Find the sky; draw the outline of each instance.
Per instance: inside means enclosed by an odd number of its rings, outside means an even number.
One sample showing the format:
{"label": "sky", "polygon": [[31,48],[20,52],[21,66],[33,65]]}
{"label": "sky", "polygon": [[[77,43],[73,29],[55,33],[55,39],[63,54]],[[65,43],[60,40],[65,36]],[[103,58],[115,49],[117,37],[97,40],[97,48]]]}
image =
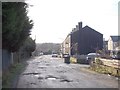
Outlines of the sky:
{"label": "sky", "polygon": [[36,35],[36,43],[51,43],[49,42],[56,43],[62,43],[67,36],[72,30],[72,28],[75,28],[78,23],[82,21],[83,25],[83,27],[87,25],[97,31],[103,34],[103,37],[107,40],[108,40],[110,35],[118,35],[118,4],[119,0],[26,0],[26,1],[29,5],[33,5],[33,6],[28,8],[28,15],[34,22],[34,26],[32,29],[31,36],[34,40]]}

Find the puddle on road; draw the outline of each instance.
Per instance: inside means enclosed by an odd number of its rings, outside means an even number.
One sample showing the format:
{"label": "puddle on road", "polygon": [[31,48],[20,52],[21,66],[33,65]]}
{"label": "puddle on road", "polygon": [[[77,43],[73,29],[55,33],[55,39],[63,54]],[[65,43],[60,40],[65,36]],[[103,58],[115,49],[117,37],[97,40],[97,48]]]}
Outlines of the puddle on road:
{"label": "puddle on road", "polygon": [[51,80],[55,80],[60,78],[50,75],[49,75],[44,78],[46,79]]}
{"label": "puddle on road", "polygon": [[43,69],[47,68],[45,66],[41,66],[37,68]]}
{"label": "puddle on road", "polygon": [[37,78],[41,80],[44,79],[44,77],[40,77],[40,76]]}
{"label": "puddle on road", "polygon": [[29,84],[36,85],[36,83],[35,83],[31,83]]}
{"label": "puddle on road", "polygon": [[73,80],[63,79],[64,80],[60,80],[60,82],[73,82]]}
{"label": "puddle on road", "polygon": [[56,71],[59,73],[64,73],[68,71],[66,71]]}
{"label": "puddle on road", "polygon": [[50,78],[46,78],[49,80],[56,80],[57,78],[52,77]]}
{"label": "puddle on road", "polygon": [[50,64],[46,64],[46,66],[50,66]]}
{"label": "puddle on road", "polygon": [[72,79],[68,79],[67,76],[60,76],[60,82],[73,82],[73,80]]}
{"label": "puddle on road", "polygon": [[33,76],[39,77],[39,75],[35,75]]}
{"label": "puddle on road", "polygon": [[35,75],[40,74],[42,73],[24,73],[21,75]]}
{"label": "puddle on road", "polygon": [[61,82],[73,82],[73,80],[68,79],[64,77],[57,77],[50,75],[49,75],[45,77],[45,79],[50,80],[57,80]]}

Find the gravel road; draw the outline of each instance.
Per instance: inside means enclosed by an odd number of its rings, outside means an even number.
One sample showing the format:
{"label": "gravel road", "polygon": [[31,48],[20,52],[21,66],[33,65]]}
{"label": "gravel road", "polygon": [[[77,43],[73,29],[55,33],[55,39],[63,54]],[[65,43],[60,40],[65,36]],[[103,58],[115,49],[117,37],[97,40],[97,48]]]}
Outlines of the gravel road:
{"label": "gravel road", "polygon": [[62,58],[59,58],[51,57],[51,55],[42,55],[44,56],[35,57],[35,58],[28,61],[27,60],[28,65],[25,70],[20,76],[17,84],[17,88],[118,88],[118,82],[116,78],[114,77],[103,74],[100,74],[93,71],[91,71],[85,68],[89,67],[89,65],[79,64],[66,64]]}

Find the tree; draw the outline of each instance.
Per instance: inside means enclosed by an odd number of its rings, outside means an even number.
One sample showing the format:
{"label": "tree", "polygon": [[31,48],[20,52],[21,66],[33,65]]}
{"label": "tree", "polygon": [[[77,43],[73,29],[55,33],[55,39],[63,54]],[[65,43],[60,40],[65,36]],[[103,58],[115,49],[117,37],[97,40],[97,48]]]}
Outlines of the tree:
{"label": "tree", "polygon": [[20,53],[22,58],[26,58],[31,56],[33,51],[36,49],[35,39],[34,41],[32,38],[28,37],[25,41],[23,45],[23,47],[22,45],[19,51]]}
{"label": "tree", "polygon": [[22,2],[3,2],[2,5],[2,27],[3,25],[2,30],[2,43],[3,49],[7,49],[8,51],[13,52],[18,51],[20,47],[30,34],[30,29],[32,29],[33,25],[33,21],[29,19],[29,17],[27,15],[27,9],[28,5],[26,3]]}

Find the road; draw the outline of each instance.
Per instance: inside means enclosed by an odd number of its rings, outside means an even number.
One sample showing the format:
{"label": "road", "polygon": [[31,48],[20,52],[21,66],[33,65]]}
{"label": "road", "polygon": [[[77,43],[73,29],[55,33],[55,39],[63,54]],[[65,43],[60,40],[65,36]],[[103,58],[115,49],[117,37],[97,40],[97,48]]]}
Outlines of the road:
{"label": "road", "polygon": [[51,55],[42,55],[44,56],[35,57],[35,58],[28,61],[27,60],[28,65],[23,73],[21,73],[21,74],[18,81],[17,88],[118,88],[118,82],[116,78],[114,77],[103,74],[96,73],[96,72],[85,69],[87,67],[89,67],[89,65],[75,64],[68,64],[64,63],[64,60],[60,58],[52,58]]}

